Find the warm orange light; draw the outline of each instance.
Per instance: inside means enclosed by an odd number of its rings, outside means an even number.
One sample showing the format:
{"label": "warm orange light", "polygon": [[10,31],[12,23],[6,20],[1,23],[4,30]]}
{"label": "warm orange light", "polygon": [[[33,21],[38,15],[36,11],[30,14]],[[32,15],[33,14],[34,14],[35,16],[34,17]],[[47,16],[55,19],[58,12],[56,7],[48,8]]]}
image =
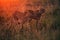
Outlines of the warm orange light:
{"label": "warm orange light", "polygon": [[[6,11],[8,15],[12,15],[12,11],[13,12],[17,10],[23,12],[25,10],[25,6],[26,0],[0,0],[0,7],[2,7],[2,9]],[[0,14],[1,14],[1,13],[0,12]]]}

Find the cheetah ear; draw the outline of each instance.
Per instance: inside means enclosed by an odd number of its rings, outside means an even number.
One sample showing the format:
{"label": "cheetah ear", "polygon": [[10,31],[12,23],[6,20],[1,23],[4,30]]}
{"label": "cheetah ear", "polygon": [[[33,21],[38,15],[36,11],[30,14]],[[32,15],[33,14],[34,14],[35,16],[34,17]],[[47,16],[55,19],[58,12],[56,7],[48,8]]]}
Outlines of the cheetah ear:
{"label": "cheetah ear", "polygon": [[44,13],[45,11],[45,9],[41,8],[39,12],[40,12],[40,14]]}

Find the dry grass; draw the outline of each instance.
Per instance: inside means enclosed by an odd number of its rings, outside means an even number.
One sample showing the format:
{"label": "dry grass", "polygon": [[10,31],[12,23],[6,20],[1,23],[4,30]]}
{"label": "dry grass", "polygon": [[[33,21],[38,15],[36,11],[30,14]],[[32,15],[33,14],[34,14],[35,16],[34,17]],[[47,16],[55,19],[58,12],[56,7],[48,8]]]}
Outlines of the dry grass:
{"label": "dry grass", "polygon": [[[21,24],[17,21],[13,19],[15,18],[11,17],[6,19],[4,17],[0,17],[0,40],[60,40],[60,10],[57,5],[55,6],[56,5],[51,5],[46,7],[46,12],[45,13],[41,15],[40,19],[38,20],[33,19],[29,22],[26,21],[24,24]],[[44,3],[44,2],[43,1],[43,3]]]}

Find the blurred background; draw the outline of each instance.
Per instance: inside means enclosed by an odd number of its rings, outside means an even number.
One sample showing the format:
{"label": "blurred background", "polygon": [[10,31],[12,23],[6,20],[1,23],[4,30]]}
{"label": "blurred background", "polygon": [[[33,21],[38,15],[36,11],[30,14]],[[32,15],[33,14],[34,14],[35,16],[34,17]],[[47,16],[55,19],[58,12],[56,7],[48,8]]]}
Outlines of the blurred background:
{"label": "blurred background", "polygon": [[4,1],[1,0],[0,3],[0,40],[60,40],[60,0],[14,0],[16,1],[12,0],[8,1],[9,0],[2,0]]}

